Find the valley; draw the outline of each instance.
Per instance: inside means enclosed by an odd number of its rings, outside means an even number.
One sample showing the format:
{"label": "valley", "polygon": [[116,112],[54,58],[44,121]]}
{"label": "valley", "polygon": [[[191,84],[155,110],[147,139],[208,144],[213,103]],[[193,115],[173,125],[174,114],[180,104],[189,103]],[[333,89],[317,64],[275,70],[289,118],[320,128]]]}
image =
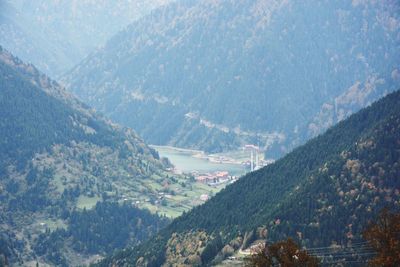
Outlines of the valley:
{"label": "valley", "polygon": [[0,267],[231,267],[274,267],[329,267],[400,266],[400,2],[396,0],[308,0],[134,0],[124,1],[102,0],[0,0]]}
{"label": "valley", "polygon": [[95,266],[132,266],[139,262],[139,266],[200,266],[236,263],[242,264],[241,258],[249,253],[247,249],[261,242],[280,240],[291,237],[305,248],[327,248],[325,254],[314,253],[323,264],[328,266],[339,262],[348,267],[355,261],[363,263],[368,262],[369,256],[358,252],[354,244],[362,242],[362,231],[386,205],[395,212],[400,212],[400,157],[399,153],[400,137],[400,90],[387,96],[348,118],[326,132],[273,163],[257,171],[249,173],[217,194],[203,205],[198,206],[176,219],[159,233],[156,238],[152,238],[146,243],[107,258]]}
{"label": "valley", "polygon": [[[33,265],[37,262],[65,265],[81,264],[81,252],[88,257],[104,255],[107,241],[103,240],[98,244],[93,245],[93,236],[74,232],[73,227],[80,227],[80,222],[74,222],[74,218],[85,218],[88,213],[103,220],[108,209],[128,215],[140,221],[148,218],[144,226],[133,235],[114,240],[117,236],[108,237],[110,242],[115,241],[114,249],[125,244],[136,244],[153,234],[169,221],[167,218],[174,218],[205,202],[223,188],[225,184],[211,186],[198,182],[189,174],[173,172],[167,159],[160,158],[157,151],[148,146],[130,129],[120,127],[97,114],[67,92],[58,84],[40,72],[34,67],[21,61],[0,46],[0,114],[4,114],[0,121],[1,146],[0,153],[0,208],[2,212],[0,216],[0,245],[5,242],[5,255],[15,263]],[[115,217],[114,225],[119,225],[126,217]],[[91,221],[88,227],[97,227],[99,221]],[[47,246],[52,242],[58,244],[52,248]],[[72,246],[73,242],[81,244],[78,248]],[[134,226],[128,224],[128,232]]]}
{"label": "valley", "polygon": [[155,10],[152,14],[133,23],[110,39],[104,46],[83,60],[60,79],[62,83],[84,101],[119,124],[134,128],[147,143],[158,145],[166,145],[215,153],[237,150],[247,144],[258,144],[272,159],[277,159],[367,105],[400,87],[400,70],[398,65],[400,21],[398,5],[392,1],[311,1],[305,2],[272,0],[238,1],[189,0],[174,2]]}

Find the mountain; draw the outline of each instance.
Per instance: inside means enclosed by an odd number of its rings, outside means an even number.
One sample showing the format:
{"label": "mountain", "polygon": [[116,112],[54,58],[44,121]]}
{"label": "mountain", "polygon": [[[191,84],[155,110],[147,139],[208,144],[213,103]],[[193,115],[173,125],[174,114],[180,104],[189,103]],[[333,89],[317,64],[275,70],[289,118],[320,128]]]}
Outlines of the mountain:
{"label": "mountain", "polygon": [[85,0],[81,1],[52,1],[40,0],[36,1],[18,0],[6,0],[0,2],[0,44],[14,54],[19,55],[23,60],[35,64],[40,70],[53,77],[61,74],[71,68],[99,46],[103,45],[106,40],[129,24],[157,7],[166,4],[168,0],[145,1],[141,0],[127,1],[112,1],[108,0],[94,1]]}
{"label": "mountain", "polygon": [[[174,179],[177,183],[184,179],[166,171],[169,166],[165,161],[160,159],[157,152],[148,146],[130,129],[122,128],[98,115],[67,92],[59,85],[40,72],[32,65],[24,63],[0,47],[0,265],[6,260],[12,264],[19,264],[27,266],[46,263],[52,265],[79,265],[85,260],[101,255],[107,250],[140,243],[168,223],[167,219],[140,209],[144,206],[157,208],[153,200],[159,198],[159,193],[153,188],[163,188],[165,182]],[[101,239],[92,233],[102,233]]]}
{"label": "mountain", "polygon": [[301,245],[310,248],[339,248],[350,244],[350,248],[365,250],[363,254],[359,250],[342,252],[330,257],[330,253],[322,256],[321,260],[338,263],[342,259],[365,262],[367,255],[360,235],[369,220],[373,220],[383,206],[400,212],[400,91],[396,91],[346,119],[272,164],[245,176],[235,183],[227,187],[204,204],[195,208],[176,219],[156,236],[140,246],[124,250],[99,263],[98,266],[191,266],[215,264],[227,256],[239,254],[258,239],[271,242],[291,237],[296,239]]}
{"label": "mountain", "polygon": [[386,94],[398,88],[400,84],[399,53],[400,7],[397,1],[340,1],[318,0],[304,2],[287,0],[203,1],[183,0],[161,7],[132,24],[109,40],[105,46],[89,56],[64,76],[63,83],[82,99],[117,122],[135,128],[148,143],[200,149],[212,152],[235,149],[247,144],[257,144],[266,151],[267,157],[278,157],[288,151]]}

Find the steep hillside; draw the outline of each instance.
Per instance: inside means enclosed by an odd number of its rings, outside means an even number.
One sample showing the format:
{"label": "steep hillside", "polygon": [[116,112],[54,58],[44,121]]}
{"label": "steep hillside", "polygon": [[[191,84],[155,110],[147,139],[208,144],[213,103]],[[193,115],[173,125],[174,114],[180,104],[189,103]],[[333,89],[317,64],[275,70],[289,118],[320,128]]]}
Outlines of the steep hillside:
{"label": "steep hillside", "polygon": [[159,9],[131,25],[108,41],[106,46],[87,58],[66,75],[64,82],[81,98],[119,123],[134,127],[147,142],[155,144],[168,144],[183,147],[198,148],[213,152],[237,148],[246,143],[258,144],[267,151],[268,156],[278,156],[343,119],[350,114],[387,93],[398,88],[400,84],[399,55],[400,7],[396,1],[330,1],[326,0],[300,1],[261,0],[255,1],[205,1],[183,0]]}
{"label": "steep hillside", "polygon": [[153,9],[169,2],[168,0],[145,1],[141,0],[127,1],[111,1],[107,0],[97,1],[84,0],[80,1],[52,1],[40,0],[36,1],[18,0],[6,0],[0,2],[0,44],[14,54],[18,55],[25,61],[35,64],[40,70],[53,77],[61,74],[75,65],[96,48],[104,44],[106,40],[129,24],[148,13]]}
{"label": "steep hillside", "polygon": [[[360,243],[362,229],[370,219],[374,219],[380,209],[386,207],[400,211],[400,91],[396,91],[357,113],[330,129],[324,134],[313,139],[276,162],[258,171],[248,174],[232,185],[226,188],[209,201],[176,219],[156,237],[141,246],[121,252],[100,263],[99,266],[132,266],[158,266],[179,263],[183,266],[204,265],[247,248],[251,242],[257,239],[279,240],[291,236],[305,247],[322,247]],[[359,260],[365,263],[366,257],[356,251],[354,257],[350,252],[329,258],[329,253],[321,259],[333,262],[351,258]]]}
{"label": "steep hillside", "polygon": [[[140,243],[167,223],[167,220],[138,209],[144,207],[162,211],[168,210],[172,202],[175,207],[182,208],[181,204],[169,199],[164,199],[163,206],[159,204],[161,191],[177,194],[185,204],[184,209],[190,208],[189,200],[198,198],[194,193],[191,198],[182,196],[180,190],[185,186],[186,178],[166,171],[169,162],[160,159],[157,152],[148,146],[130,129],[122,128],[102,118],[72,96],[56,83],[38,71],[34,66],[25,64],[0,47],[0,262],[3,256],[7,256],[9,263],[24,262],[24,266],[35,265],[36,261],[41,263],[78,265],[96,255],[101,255],[107,250],[127,245]],[[94,243],[97,237],[87,233],[94,229],[98,232],[109,232],[114,234]],[[87,212],[94,207],[96,212]],[[59,233],[58,228],[66,230]],[[124,203],[123,207],[116,203]],[[55,237],[57,242],[52,242]]]}

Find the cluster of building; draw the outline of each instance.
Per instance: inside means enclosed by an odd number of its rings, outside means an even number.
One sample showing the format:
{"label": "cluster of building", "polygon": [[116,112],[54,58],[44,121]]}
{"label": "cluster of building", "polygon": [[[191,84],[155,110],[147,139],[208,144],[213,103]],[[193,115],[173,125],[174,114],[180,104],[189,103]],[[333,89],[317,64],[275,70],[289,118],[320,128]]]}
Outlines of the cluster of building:
{"label": "cluster of building", "polygon": [[206,184],[210,186],[215,186],[226,183],[236,180],[236,176],[230,176],[228,171],[218,171],[211,173],[199,174],[195,174],[195,177],[196,181],[202,183]]}
{"label": "cluster of building", "polygon": [[[201,174],[197,172],[192,172],[192,174],[195,178],[196,181],[211,186],[216,186],[221,184],[233,182],[237,180],[237,177],[233,176],[230,176],[228,171],[217,171],[212,173],[203,173]],[[251,171],[257,170],[273,162],[273,160],[264,160],[259,157],[260,149],[258,146],[253,145],[249,144],[244,146],[243,149],[250,152],[250,159],[246,161],[241,162],[241,164]],[[208,159],[211,161],[223,163],[230,163],[234,162],[234,160],[226,158],[221,157],[217,159],[213,157]]]}

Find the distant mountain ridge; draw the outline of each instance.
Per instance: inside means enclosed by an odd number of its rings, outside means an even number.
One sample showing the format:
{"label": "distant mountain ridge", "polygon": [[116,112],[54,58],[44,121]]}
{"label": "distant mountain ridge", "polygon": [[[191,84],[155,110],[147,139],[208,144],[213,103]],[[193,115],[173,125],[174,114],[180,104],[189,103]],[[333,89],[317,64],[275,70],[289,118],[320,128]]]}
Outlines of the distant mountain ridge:
{"label": "distant mountain ridge", "polygon": [[105,47],[88,57],[65,76],[62,81],[75,93],[89,104],[121,124],[134,127],[147,142],[202,149],[211,152],[235,149],[247,143],[257,144],[266,149],[269,156],[278,157],[356,111],[389,92],[398,88],[400,84],[399,54],[400,8],[396,1],[310,1],[306,2],[269,0],[247,1],[199,1],[187,0],[169,4],[134,23],[110,39]]}
{"label": "distant mountain ridge", "polygon": [[[400,212],[400,91],[396,91],[357,113],[270,165],[258,171],[246,175],[234,184],[229,186],[203,205],[195,208],[175,220],[155,237],[140,246],[124,250],[100,262],[97,266],[166,266],[177,264],[181,266],[206,266],[219,263],[229,256],[249,247],[255,239],[272,242],[290,237],[294,238],[304,247],[326,247],[345,246],[362,241],[361,234],[368,221],[373,219],[384,206]],[[320,257],[324,264],[346,262],[350,260],[365,263],[369,254],[363,254],[356,250],[340,254],[333,251]]]}
{"label": "distant mountain ridge", "polygon": [[64,0],[56,1],[39,0],[35,1],[19,0],[6,0],[0,2],[0,45],[17,55],[26,62],[31,62],[42,71],[54,78],[71,68],[98,47],[103,45],[107,39],[133,21],[148,13],[153,9],[170,1],[168,0],[145,1],[141,0],[127,1],[111,1],[107,0],[97,1],[68,1]]}

